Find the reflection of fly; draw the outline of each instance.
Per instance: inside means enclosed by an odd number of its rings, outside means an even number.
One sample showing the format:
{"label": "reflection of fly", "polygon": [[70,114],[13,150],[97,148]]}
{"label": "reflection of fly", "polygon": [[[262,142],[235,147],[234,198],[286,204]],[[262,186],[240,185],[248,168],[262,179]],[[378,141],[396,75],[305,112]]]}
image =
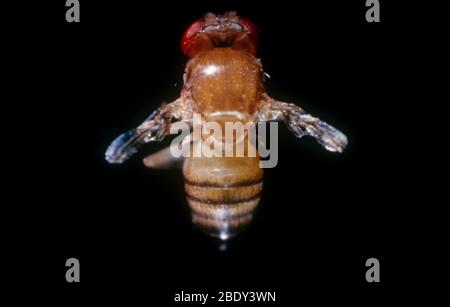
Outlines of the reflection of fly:
{"label": "reflection of fly", "polygon": [[[260,60],[255,57],[258,43],[257,27],[247,19],[238,17],[234,11],[219,16],[209,13],[189,26],[182,37],[181,49],[189,58],[184,75],[184,85],[178,99],[157,109],[138,127],[121,135],[111,144],[106,153],[106,160],[111,163],[122,163],[135,153],[142,144],[152,141],[160,140],[170,133],[170,124],[182,121],[192,126],[193,114],[199,113],[205,121],[215,121],[222,125],[229,122],[255,123],[269,121],[284,121],[292,132],[298,137],[306,135],[313,136],[327,151],[342,152],[348,142],[345,135],[326,123],[308,114],[296,105],[275,100],[266,93],[263,83],[263,70]],[[259,165],[259,157],[250,157],[228,157],[191,157],[184,161],[183,169],[187,199],[192,212],[193,222],[210,235],[225,239],[238,233],[248,225],[259,202],[262,189],[263,172]],[[168,149],[144,158],[144,164],[149,167],[157,167],[172,161]]]}

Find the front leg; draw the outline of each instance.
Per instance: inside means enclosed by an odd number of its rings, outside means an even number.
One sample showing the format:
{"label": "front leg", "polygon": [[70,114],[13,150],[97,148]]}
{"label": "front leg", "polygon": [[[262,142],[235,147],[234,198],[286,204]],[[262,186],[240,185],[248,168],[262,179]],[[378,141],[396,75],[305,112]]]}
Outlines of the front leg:
{"label": "front leg", "polygon": [[299,138],[305,135],[313,136],[316,140],[319,143],[326,149],[333,152],[342,152],[347,144],[347,137],[341,132],[335,128],[317,118],[312,116],[296,105],[289,103],[278,101],[264,94],[264,100],[259,110],[256,115],[256,121],[270,121],[283,120],[291,131]]}
{"label": "front leg", "polygon": [[156,110],[141,124],[136,128],[122,134],[114,140],[108,148],[105,154],[105,159],[110,163],[121,163],[127,160],[135,153],[136,153],[141,145],[149,142],[162,140],[166,135],[170,134],[170,126],[172,122],[184,121],[190,123],[192,119],[191,101],[190,96],[186,94],[171,103],[162,106]]}

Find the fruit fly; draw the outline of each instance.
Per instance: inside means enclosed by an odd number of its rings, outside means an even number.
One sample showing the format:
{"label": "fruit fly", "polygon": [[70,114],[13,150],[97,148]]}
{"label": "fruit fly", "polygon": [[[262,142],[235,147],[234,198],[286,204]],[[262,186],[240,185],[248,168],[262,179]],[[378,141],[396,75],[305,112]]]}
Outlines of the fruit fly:
{"label": "fruit fly", "polygon": [[[227,122],[255,123],[273,121],[283,121],[297,138],[307,135],[314,137],[326,150],[342,153],[348,141],[345,135],[330,125],[307,113],[297,105],[276,100],[267,94],[264,85],[264,74],[261,62],[256,56],[258,45],[258,29],[250,20],[240,17],[234,12],[228,12],[222,15],[208,13],[190,25],[183,34],[181,42],[181,50],[189,59],[186,65],[183,79],[184,83],[179,98],[169,104],[164,104],[150,115],[142,124],[116,138],[105,152],[106,160],[111,163],[122,163],[137,151],[142,144],[162,139],[169,134],[171,125],[182,122],[192,125],[194,114],[201,114],[204,121],[215,121],[223,125]],[[193,223],[210,235],[224,239],[234,236],[246,228],[253,218],[255,210],[258,205],[263,185],[263,171],[259,165],[259,157],[200,157],[186,157],[183,163],[183,171],[187,201],[191,210]],[[144,158],[144,164],[148,167],[157,167],[172,161],[169,150],[166,149]]]}

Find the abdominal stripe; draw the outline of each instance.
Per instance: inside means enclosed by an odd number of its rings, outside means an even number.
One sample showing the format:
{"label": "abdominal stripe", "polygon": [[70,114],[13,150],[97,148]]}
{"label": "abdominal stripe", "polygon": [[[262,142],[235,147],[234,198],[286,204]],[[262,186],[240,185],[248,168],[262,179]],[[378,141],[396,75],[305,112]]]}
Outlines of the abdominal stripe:
{"label": "abdominal stripe", "polygon": [[219,200],[204,199],[197,198],[191,195],[187,194],[186,197],[190,200],[200,203],[202,203],[214,205],[239,205],[243,203],[248,202],[259,199],[261,194],[257,193],[259,194],[243,199],[239,199]]}
{"label": "abdominal stripe", "polygon": [[245,181],[233,183],[225,184],[211,183],[207,182],[203,182],[199,183],[190,181],[185,178],[185,183],[194,187],[200,187],[209,188],[207,187],[214,188],[224,188],[222,189],[231,188],[243,187],[260,184],[264,181],[262,179],[255,181]]}

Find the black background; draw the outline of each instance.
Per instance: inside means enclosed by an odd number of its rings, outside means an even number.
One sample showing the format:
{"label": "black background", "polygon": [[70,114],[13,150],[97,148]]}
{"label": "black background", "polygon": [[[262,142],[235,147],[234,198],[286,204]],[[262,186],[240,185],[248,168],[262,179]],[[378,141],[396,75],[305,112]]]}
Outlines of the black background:
{"label": "black background", "polygon": [[[307,299],[339,301],[343,297],[363,302],[384,298],[403,278],[404,245],[409,241],[406,213],[412,206],[407,197],[414,197],[414,189],[407,194],[398,184],[408,179],[410,172],[401,122],[407,105],[402,92],[405,71],[402,44],[411,31],[397,19],[399,10],[382,1],[381,23],[366,23],[364,1],[279,1],[263,3],[259,1],[186,1],[180,2],[120,1],[81,1],[81,23],[66,23],[64,1],[49,3],[26,2],[21,11],[20,60],[22,72],[16,107],[22,118],[15,128],[23,137],[13,154],[23,162],[14,164],[10,182],[18,188],[11,203],[6,269],[8,282],[17,287],[49,286],[67,290],[114,288],[122,290],[131,286],[135,296],[150,302],[171,303],[175,293],[181,290],[213,294],[219,291],[276,291],[280,303]],[[141,158],[166,144],[150,144],[124,165],[109,165],[104,160],[104,150],[117,135],[135,126],[163,102],[175,99],[180,91],[185,60],[179,49],[179,39],[186,26],[206,12],[222,13],[228,10],[236,10],[259,26],[261,43],[259,55],[268,74],[267,90],[271,96],[294,103],[343,131],[349,137],[349,145],[343,154],[328,153],[310,138],[296,139],[283,124],[279,125],[279,165],[265,173],[263,198],[253,223],[245,233],[229,241],[226,251],[220,251],[218,243],[191,226],[189,211],[184,196],[181,170],[148,170],[141,164]],[[77,257],[81,263],[81,284],[65,283],[65,259]],[[367,283],[365,261],[372,256],[381,261],[381,284]]]}

